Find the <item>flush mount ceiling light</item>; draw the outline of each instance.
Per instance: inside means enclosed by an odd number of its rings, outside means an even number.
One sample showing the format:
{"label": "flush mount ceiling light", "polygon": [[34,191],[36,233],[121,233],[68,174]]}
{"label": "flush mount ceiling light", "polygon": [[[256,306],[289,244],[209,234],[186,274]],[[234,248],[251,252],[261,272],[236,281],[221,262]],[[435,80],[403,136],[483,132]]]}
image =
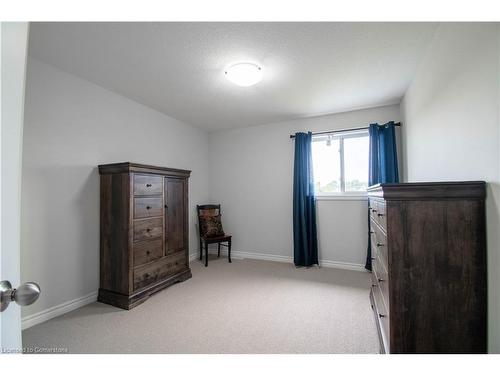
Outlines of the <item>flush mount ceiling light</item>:
{"label": "flush mount ceiling light", "polygon": [[237,63],[230,66],[224,72],[227,79],[236,85],[246,87],[254,85],[261,81],[263,76],[263,72],[262,67],[257,65],[253,63],[241,62],[243,63]]}

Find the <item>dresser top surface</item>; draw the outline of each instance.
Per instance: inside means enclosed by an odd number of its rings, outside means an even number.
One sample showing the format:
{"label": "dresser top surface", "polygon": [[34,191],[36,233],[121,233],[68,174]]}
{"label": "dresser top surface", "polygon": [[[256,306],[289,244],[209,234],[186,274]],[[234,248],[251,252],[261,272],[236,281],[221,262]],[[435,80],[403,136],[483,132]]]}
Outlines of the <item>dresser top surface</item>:
{"label": "dresser top surface", "polygon": [[422,199],[484,199],[486,195],[486,182],[482,181],[447,181],[445,182],[424,182],[402,183],[383,183],[370,186],[367,190],[368,196],[382,198],[388,200],[398,200],[411,199],[415,200]]}
{"label": "dresser top surface", "polygon": [[100,174],[129,173],[138,173],[159,174],[163,174],[168,175],[172,174],[181,175],[188,177],[192,171],[187,170],[155,166],[129,162],[122,162],[120,163],[104,164],[98,166]]}

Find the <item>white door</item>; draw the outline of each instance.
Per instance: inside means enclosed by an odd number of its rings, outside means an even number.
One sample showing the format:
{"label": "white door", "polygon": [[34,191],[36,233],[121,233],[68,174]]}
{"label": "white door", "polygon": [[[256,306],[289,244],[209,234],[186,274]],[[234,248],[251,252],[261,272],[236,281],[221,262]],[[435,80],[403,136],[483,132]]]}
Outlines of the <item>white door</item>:
{"label": "white door", "polygon": [[[22,133],[23,124],[26,62],[27,53],[28,31],[29,24],[25,22],[13,23],[2,22],[1,27],[1,108],[1,199],[0,203],[1,213],[0,281],[9,281],[15,289],[20,283],[20,221]],[[18,351],[21,347],[21,325],[20,306],[12,301],[5,310],[0,313],[0,345],[3,353]],[[1,295],[3,300],[14,298],[14,294],[4,287],[7,283],[1,282],[0,287],[7,291]],[[22,293],[17,293],[20,299]]]}

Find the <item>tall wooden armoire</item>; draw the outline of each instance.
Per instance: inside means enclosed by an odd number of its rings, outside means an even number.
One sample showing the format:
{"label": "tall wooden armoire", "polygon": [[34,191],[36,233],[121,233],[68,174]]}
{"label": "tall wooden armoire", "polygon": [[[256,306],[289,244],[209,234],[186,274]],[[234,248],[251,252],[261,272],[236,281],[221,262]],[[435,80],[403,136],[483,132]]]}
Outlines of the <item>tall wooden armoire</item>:
{"label": "tall wooden armoire", "polygon": [[188,179],[191,171],[152,166],[126,162],[99,166],[100,179],[100,287],[97,300],[125,309],[130,309],[143,302],[154,293],[174,283],[186,280],[192,276],[189,266],[188,225]]}

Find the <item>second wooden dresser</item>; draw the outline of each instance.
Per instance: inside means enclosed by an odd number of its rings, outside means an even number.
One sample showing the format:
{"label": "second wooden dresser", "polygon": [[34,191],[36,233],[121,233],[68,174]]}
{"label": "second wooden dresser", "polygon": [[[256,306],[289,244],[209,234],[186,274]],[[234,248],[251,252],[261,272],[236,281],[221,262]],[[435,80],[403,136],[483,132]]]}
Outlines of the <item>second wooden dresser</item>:
{"label": "second wooden dresser", "polygon": [[152,294],[176,282],[182,281],[191,277],[188,255],[188,180],[190,171],[129,163],[119,163],[98,166],[101,177],[101,206],[100,285],[98,300],[127,310],[143,302]]}
{"label": "second wooden dresser", "polygon": [[485,182],[451,182],[439,183],[380,184],[368,188],[370,216],[372,263],[372,286],[370,296],[379,334],[381,351],[387,353],[485,353],[487,348],[487,316],[485,190]]}

